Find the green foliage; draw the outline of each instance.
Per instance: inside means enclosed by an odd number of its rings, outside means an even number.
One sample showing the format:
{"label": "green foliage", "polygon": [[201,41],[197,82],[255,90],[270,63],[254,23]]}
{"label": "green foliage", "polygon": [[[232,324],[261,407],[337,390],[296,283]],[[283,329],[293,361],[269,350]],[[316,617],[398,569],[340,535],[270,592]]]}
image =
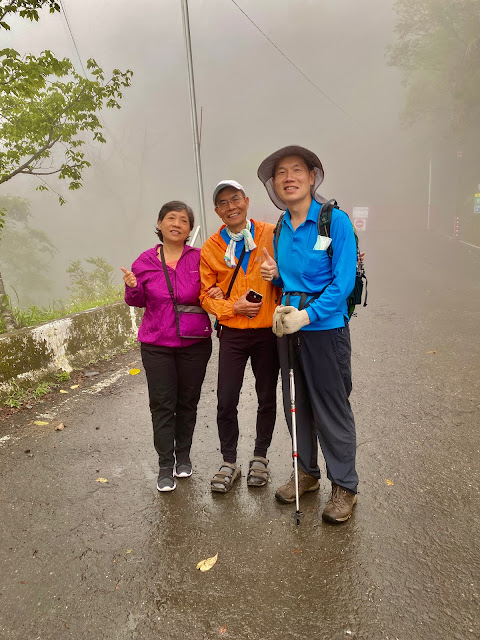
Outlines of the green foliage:
{"label": "green foliage", "polygon": [[60,10],[60,5],[54,0],[9,0],[0,2],[0,29],[10,30],[10,27],[6,20],[13,15],[18,14],[20,17],[29,19],[32,21],[38,21],[39,19],[38,10],[44,7],[49,7],[50,13],[59,12]]}
{"label": "green foliage", "polygon": [[[81,300],[76,300],[65,303],[61,301],[54,301],[50,307],[40,307],[34,306],[23,308],[11,305],[8,295],[6,301],[12,311],[17,328],[27,327],[65,317],[71,314],[114,303],[122,299],[122,294],[119,290],[114,289],[111,295],[100,298],[88,298]],[[0,334],[7,331],[4,320],[0,315]]]}
{"label": "green foliage", "polygon": [[393,6],[397,16],[396,32],[398,41],[387,49],[389,64],[403,70],[405,74],[404,79],[408,92],[402,119],[408,125],[422,119],[426,119],[435,124],[440,124],[444,130],[450,129],[465,132],[477,126],[480,110],[480,0],[397,0]]}
{"label": "green foliage", "polygon": [[36,387],[28,388],[23,388],[15,381],[11,381],[11,389],[7,396],[6,400],[4,402],[5,405],[11,408],[18,408],[27,403],[38,399],[55,389],[59,385],[55,383],[46,381],[39,382]]}
{"label": "green foliage", "polygon": [[[88,78],[78,74],[69,58],[57,59],[50,50],[43,51],[38,57],[31,54],[22,55],[11,47],[0,50],[0,184],[20,174],[36,175],[42,183],[37,188],[42,191],[50,190],[43,177],[56,174],[58,178],[67,180],[69,190],[81,188],[83,170],[90,166],[82,150],[86,137],[102,143],[106,142],[98,115],[103,108],[119,108],[124,88],[131,85],[132,72],[114,69],[110,78],[106,79],[104,72],[92,58],[87,61]],[[60,5],[54,0],[13,0],[5,2],[0,0],[0,29],[11,29],[6,20],[15,14],[38,22],[38,10],[47,6],[52,13],[60,10]],[[58,194],[60,204],[64,204],[64,198]],[[61,147],[62,154],[53,153]]]}
{"label": "green foliage", "polygon": [[120,295],[120,290],[118,286],[114,284],[113,278],[114,268],[110,265],[101,257],[91,257],[84,260],[86,264],[94,268],[90,270],[86,270],[82,264],[81,260],[72,261],[67,269],[70,279],[70,286],[68,287],[72,294],[72,300],[81,302],[86,300],[110,298],[115,295],[118,299]]}
{"label": "green foliage", "polygon": [[44,231],[31,226],[30,205],[29,201],[19,197],[9,196],[0,196],[0,207],[6,211],[4,227],[0,236],[0,272],[5,282],[13,289],[18,288],[24,291],[49,291],[51,287],[49,274],[50,268],[50,261],[56,252],[55,248]]}
{"label": "green foliage", "polygon": [[64,382],[70,380],[70,373],[66,371],[60,371],[55,374],[55,377],[58,383]]}
{"label": "green foliage", "polygon": [[31,390],[31,395],[35,400],[48,393],[52,390],[52,386],[50,383],[46,382],[42,382],[38,384],[36,388]]}
{"label": "green foliage", "polygon": [[[40,177],[57,174],[58,178],[68,180],[70,191],[82,187],[82,171],[90,165],[83,152],[84,138],[93,135],[93,139],[99,142],[106,142],[97,113],[105,106],[109,108],[120,108],[119,100],[123,97],[122,89],[130,85],[132,72],[115,69],[110,79],[106,81],[104,73],[93,59],[88,60],[87,66],[92,78],[86,78],[76,73],[70,59],[58,60],[51,51],[44,51],[38,57],[31,55],[22,56],[14,49],[2,49],[0,55],[0,184],[19,174],[34,175]],[[52,155],[52,149],[60,144],[63,148],[61,156]],[[48,190],[47,184],[41,184],[39,190]],[[65,200],[59,195],[60,205]]]}
{"label": "green foliage", "polygon": [[11,408],[19,408],[25,403],[28,398],[28,394],[26,390],[22,389],[18,383],[14,382],[12,384],[13,388],[11,390],[8,394],[6,399],[4,402],[5,405]]}

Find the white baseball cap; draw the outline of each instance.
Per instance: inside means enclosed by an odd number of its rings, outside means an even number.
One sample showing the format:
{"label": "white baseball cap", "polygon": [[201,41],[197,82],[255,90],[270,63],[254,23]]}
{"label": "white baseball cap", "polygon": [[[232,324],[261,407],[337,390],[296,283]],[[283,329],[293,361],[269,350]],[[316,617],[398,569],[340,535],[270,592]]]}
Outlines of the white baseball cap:
{"label": "white baseball cap", "polygon": [[218,183],[214,190],[213,197],[213,203],[216,204],[216,197],[220,191],[227,187],[232,187],[242,192],[244,196],[246,195],[243,186],[238,183],[237,181],[233,180],[223,180]]}

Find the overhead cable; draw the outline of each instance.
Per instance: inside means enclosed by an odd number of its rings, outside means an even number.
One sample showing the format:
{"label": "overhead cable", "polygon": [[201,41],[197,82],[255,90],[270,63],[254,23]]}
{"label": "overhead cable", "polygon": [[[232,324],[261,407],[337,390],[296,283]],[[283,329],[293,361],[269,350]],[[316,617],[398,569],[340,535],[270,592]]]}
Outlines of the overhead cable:
{"label": "overhead cable", "polygon": [[[86,71],[77,45],[70,24],[66,10],[64,5],[63,0],[59,0],[60,5],[74,46],[79,60],[82,68],[85,79],[88,79]],[[114,147],[125,166],[125,159],[121,153],[114,135],[113,135],[101,113],[99,113],[99,119],[113,141]]]}
{"label": "overhead cable", "polygon": [[79,60],[85,77],[87,77],[86,71],[75,40],[69,21],[66,10],[64,5],[63,0],[59,0],[66,23],[73,43]]}
{"label": "overhead cable", "polygon": [[337,103],[331,98],[300,69],[268,36],[238,4],[235,0],[231,0],[232,2],[239,10],[254,26],[276,50],[288,61],[290,65],[294,67],[307,81],[310,84],[325,98],[330,102],[345,115],[353,121],[360,124],[356,119],[347,112]]}

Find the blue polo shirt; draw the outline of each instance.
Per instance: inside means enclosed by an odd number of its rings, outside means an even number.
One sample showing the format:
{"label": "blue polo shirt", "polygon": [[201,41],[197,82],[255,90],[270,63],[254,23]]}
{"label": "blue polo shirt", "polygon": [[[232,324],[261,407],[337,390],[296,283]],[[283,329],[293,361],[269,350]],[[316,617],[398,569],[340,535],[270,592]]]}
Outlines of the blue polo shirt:
{"label": "blue polo shirt", "polygon": [[[289,210],[285,212],[275,257],[278,266],[280,277],[272,282],[283,289],[282,304],[286,304],[285,299],[285,292],[292,291],[312,294],[319,293],[326,286],[325,292],[306,309],[311,322],[301,329],[307,331],[323,330],[343,327],[348,319],[346,299],[354,288],[357,259],[356,243],[352,225],[347,213],[333,208],[331,222],[330,233],[333,256],[329,257],[326,249],[314,249],[318,237],[317,222],[321,204],[312,199],[306,220],[293,231]],[[290,296],[290,304],[298,308],[301,296]]]}
{"label": "blue polo shirt", "polygon": [[[236,242],[235,253],[237,264],[244,246],[244,239],[242,238],[241,240]],[[251,251],[245,251],[244,257],[242,261],[241,267],[246,274],[250,257]],[[230,238],[226,230],[226,226],[220,232],[221,237],[222,237],[228,246],[230,242]],[[253,240],[255,236],[254,224],[251,220],[251,233]],[[236,267],[232,267],[233,270]]]}

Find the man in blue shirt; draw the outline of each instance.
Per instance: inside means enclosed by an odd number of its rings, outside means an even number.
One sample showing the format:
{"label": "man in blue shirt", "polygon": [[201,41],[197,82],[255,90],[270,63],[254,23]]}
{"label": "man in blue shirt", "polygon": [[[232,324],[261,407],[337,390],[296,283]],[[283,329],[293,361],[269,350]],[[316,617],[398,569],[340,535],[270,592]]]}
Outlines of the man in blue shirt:
{"label": "man in blue shirt", "polygon": [[[317,156],[303,147],[291,146],[279,150],[264,160],[257,172],[273,202],[279,209],[286,210],[282,220],[275,260],[266,255],[261,268],[263,278],[282,288],[282,305],[276,309],[273,320],[273,330],[277,336],[282,375],[285,416],[291,431],[288,340],[293,340],[292,354],[296,393],[296,415],[300,495],[319,488],[320,471],[317,463],[318,441],[325,459],[328,477],[332,484],[332,492],[322,516],[327,522],[340,523],[349,519],[357,498],[358,476],[355,467],[356,442],[355,423],[349,400],[351,389],[351,350],[346,299],[354,287],[357,258],[356,243],[352,225],[347,215],[338,209],[333,209],[329,237],[318,235],[317,220],[321,205],[327,200],[315,193],[323,180],[323,167]],[[293,472],[290,480],[276,491],[276,499],[287,504],[295,500],[295,481]],[[330,243],[333,253],[327,252]]]}

